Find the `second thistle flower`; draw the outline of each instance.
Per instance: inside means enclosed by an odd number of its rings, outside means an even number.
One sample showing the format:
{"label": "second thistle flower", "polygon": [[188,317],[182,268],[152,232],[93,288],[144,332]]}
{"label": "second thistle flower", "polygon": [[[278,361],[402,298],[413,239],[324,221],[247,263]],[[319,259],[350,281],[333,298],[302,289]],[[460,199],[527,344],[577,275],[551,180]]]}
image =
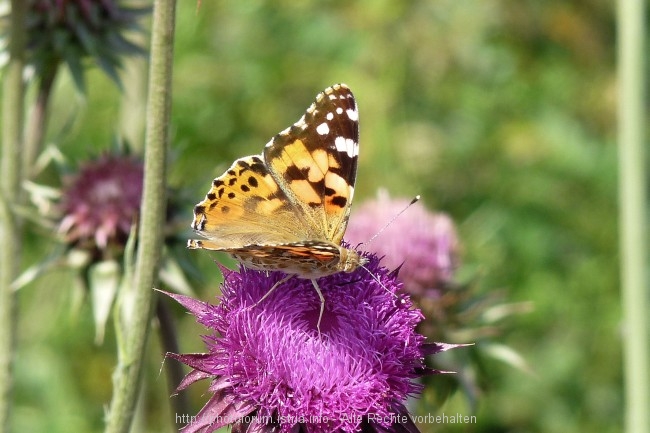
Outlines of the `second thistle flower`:
{"label": "second thistle flower", "polygon": [[117,251],[121,252],[139,212],[142,193],[143,165],[137,158],[105,155],[94,161],[87,162],[78,173],[68,178],[65,182],[61,206],[63,216],[59,229],[64,235],[68,243],[106,257],[111,255],[111,247],[117,247]]}
{"label": "second thistle flower", "polygon": [[[399,275],[404,283],[404,287],[409,293],[420,296],[435,295],[451,282],[459,261],[458,256],[459,243],[453,222],[450,217],[442,213],[431,213],[423,206],[419,204],[410,208],[396,219],[380,234],[380,238],[368,246],[370,250],[385,257],[385,265],[391,269],[400,268]],[[384,224],[408,206],[410,200],[402,199],[392,199],[382,191],[377,199],[364,203],[352,213],[347,232],[346,238],[352,245],[366,242],[380,230]]]}

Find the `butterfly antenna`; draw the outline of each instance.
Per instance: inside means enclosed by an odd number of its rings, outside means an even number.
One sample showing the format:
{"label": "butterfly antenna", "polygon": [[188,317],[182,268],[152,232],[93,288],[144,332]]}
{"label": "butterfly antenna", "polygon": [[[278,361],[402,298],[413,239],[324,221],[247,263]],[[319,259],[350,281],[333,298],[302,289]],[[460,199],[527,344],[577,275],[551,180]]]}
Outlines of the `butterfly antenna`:
{"label": "butterfly antenna", "polygon": [[361,264],[360,265],[385,291],[396,299],[400,299],[398,295],[393,292],[392,292],[380,281],[378,277],[369,270],[365,265]]}
{"label": "butterfly antenna", "polygon": [[376,234],[371,237],[368,241],[360,243],[359,246],[366,245],[366,246],[376,239],[380,234],[384,231],[399,217],[411,206],[417,202],[421,199],[421,195],[416,195],[411,201],[408,205],[407,205],[399,212],[388,221]]}

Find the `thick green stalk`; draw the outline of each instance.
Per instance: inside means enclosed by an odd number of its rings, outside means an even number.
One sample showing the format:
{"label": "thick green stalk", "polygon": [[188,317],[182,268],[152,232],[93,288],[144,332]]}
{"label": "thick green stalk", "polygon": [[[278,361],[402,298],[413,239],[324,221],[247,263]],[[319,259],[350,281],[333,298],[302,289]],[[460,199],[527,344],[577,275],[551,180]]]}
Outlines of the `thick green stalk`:
{"label": "thick green stalk", "polygon": [[172,67],[175,11],[175,0],[154,0],[152,34],[145,145],[145,169],[143,194],[139,228],[138,249],[135,268],[134,283],[135,292],[133,311],[133,317],[128,318],[129,328],[120,330],[126,339],[114,377],[114,389],[106,431],[110,433],[125,433],[129,431],[141,384],[141,374],[153,303],[153,290],[159,265],[163,241],[163,226],[165,221],[166,155],[171,104],[171,71]]}
{"label": "thick green stalk", "polygon": [[624,365],[626,396],[626,409],[625,428],[628,433],[650,431],[650,408],[648,368],[648,320],[647,275],[645,270],[647,265],[647,199],[644,144],[645,138],[644,124],[647,120],[644,105],[646,90],[644,79],[645,34],[644,27],[646,16],[643,0],[618,0],[618,53],[619,113],[619,171],[620,233],[622,298],[624,321]]}
{"label": "thick green stalk", "polygon": [[22,0],[11,0],[11,10],[9,51],[10,59],[5,72],[3,87],[2,116],[2,147],[0,157],[0,238],[0,312],[0,432],[10,431],[10,413],[13,378],[13,362],[15,342],[16,316],[16,302],[12,283],[19,273],[21,246],[21,225],[12,208],[20,199],[22,134],[24,126],[24,86],[22,76],[24,64],[26,2]]}

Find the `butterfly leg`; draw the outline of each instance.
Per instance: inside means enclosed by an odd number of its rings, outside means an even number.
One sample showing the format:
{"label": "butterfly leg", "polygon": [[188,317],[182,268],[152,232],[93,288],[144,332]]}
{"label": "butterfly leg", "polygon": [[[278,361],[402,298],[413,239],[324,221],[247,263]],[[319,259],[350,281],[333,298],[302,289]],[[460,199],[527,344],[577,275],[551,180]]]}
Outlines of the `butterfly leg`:
{"label": "butterfly leg", "polygon": [[283,278],[277,282],[256,302],[251,308],[258,306],[261,303],[280,285],[287,281],[291,278],[295,276],[290,274]]}
{"label": "butterfly leg", "polygon": [[317,283],[316,279],[311,279],[311,281],[319,297],[320,301],[320,310],[318,319],[317,324],[317,329],[320,336],[320,326],[321,322],[324,312],[325,300],[323,295]]}
{"label": "butterfly leg", "polygon": [[[320,336],[320,326],[322,319],[324,313],[325,301],[324,297],[317,283],[316,279],[310,279],[318,295],[320,302],[320,308],[319,315],[317,323],[317,329]],[[279,286],[290,279],[296,275],[288,275],[277,282],[254,304],[249,308],[254,308],[260,304]]]}

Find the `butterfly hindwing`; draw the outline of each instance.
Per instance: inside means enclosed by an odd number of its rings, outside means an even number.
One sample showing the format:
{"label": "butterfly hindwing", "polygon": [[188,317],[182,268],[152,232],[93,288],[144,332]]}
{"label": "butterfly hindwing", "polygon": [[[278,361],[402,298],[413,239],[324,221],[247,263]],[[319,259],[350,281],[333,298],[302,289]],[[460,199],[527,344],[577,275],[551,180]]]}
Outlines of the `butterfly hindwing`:
{"label": "butterfly hindwing", "polygon": [[264,158],[270,172],[294,206],[299,207],[309,220],[309,224],[316,229],[315,238],[325,239],[340,245],[347,224],[356,176],[358,153],[358,113],[356,103],[352,93],[347,86],[341,84],[330,87],[321,93],[299,121],[276,136],[264,148]]}
{"label": "butterfly hindwing", "polygon": [[289,273],[305,276],[317,276],[328,272],[332,269],[336,270],[340,257],[340,251],[338,246],[330,242],[310,241],[306,242],[297,242],[289,244],[271,245],[251,245],[232,251],[231,254],[240,262],[254,269],[279,270]]}

